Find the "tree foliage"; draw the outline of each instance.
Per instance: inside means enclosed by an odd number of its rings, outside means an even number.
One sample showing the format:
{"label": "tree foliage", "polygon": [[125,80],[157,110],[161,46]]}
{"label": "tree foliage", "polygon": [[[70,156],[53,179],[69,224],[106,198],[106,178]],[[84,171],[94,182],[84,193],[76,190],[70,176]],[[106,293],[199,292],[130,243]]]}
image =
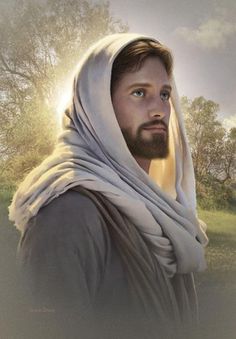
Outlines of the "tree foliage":
{"label": "tree foliage", "polygon": [[50,0],[41,2],[30,0],[17,0],[11,8],[1,5],[0,24],[0,120],[1,129],[0,134],[0,176],[1,182],[9,182],[13,184],[22,180],[26,173],[35,166],[52,151],[58,131],[58,124],[55,112],[58,98],[62,95],[64,81],[68,78],[84,51],[96,40],[108,34],[127,31],[127,26],[111,16],[108,2],[101,2],[95,3],[88,0]]}
{"label": "tree foliage", "polygon": [[232,200],[233,194],[233,184],[235,181],[235,169],[236,161],[235,157],[236,151],[236,127],[227,132],[217,118],[217,113],[219,109],[219,105],[214,102],[203,97],[198,97],[191,101],[186,97],[182,97],[181,101],[182,107],[184,113],[187,132],[190,144],[197,184],[197,192],[200,202],[204,202],[207,207],[225,207]]}

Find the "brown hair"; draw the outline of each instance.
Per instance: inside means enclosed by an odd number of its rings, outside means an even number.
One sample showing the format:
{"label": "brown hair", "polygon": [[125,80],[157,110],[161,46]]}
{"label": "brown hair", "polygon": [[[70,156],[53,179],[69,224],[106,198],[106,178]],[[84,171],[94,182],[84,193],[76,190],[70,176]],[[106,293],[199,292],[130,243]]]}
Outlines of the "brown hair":
{"label": "brown hair", "polygon": [[114,61],[112,69],[111,82],[111,95],[115,88],[122,77],[125,73],[129,72],[133,72],[139,70],[142,66],[145,60],[150,57],[154,56],[159,58],[163,64],[166,70],[168,75],[171,76],[173,67],[173,58],[170,50],[165,46],[161,44],[156,41],[148,39],[139,39],[141,40],[134,41],[127,45],[118,55]]}

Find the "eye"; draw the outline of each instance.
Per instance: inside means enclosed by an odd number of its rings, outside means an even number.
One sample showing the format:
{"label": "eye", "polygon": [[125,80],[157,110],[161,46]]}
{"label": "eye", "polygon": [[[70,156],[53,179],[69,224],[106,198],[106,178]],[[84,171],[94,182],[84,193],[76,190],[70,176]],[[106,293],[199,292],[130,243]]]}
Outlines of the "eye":
{"label": "eye", "polygon": [[138,90],[133,91],[132,94],[133,95],[136,97],[144,97],[145,95],[145,90],[141,89],[136,89]]}
{"label": "eye", "polygon": [[168,101],[170,97],[170,93],[168,91],[165,91],[161,92],[160,96],[163,101]]}

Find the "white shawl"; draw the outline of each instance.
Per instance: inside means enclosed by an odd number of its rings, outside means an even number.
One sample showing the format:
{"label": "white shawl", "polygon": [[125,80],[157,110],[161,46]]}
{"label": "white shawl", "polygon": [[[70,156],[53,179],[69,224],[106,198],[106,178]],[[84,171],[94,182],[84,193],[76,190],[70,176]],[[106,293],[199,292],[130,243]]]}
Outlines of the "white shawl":
{"label": "white shawl", "polygon": [[193,167],[174,79],[171,79],[173,89],[171,100],[172,109],[169,128],[170,138],[170,154],[167,159],[152,161],[150,176],[138,165],[127,147],[115,116],[110,95],[110,85],[112,65],[117,54],[129,43],[140,38],[154,39],[135,34],[123,33],[108,36],[101,40],[90,48],[80,63],[75,77],[72,108],[69,114],[65,114],[63,120],[63,130],[59,137],[54,152],[27,176],[18,189],[9,208],[9,217],[20,231],[24,231],[30,218],[36,215],[41,207],[45,205],[72,187],[80,185],[90,190],[100,192],[123,213],[127,216],[143,236],[153,242],[155,249],[154,254],[165,269],[168,275],[172,276],[176,273],[188,273],[205,269],[204,247],[208,241],[205,233],[196,217],[195,185]]}

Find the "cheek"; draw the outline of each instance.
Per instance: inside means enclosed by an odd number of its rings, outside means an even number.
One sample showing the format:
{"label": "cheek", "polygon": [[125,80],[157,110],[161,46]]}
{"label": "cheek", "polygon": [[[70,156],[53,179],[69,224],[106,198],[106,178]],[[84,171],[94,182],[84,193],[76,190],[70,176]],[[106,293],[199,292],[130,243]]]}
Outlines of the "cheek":
{"label": "cheek", "polygon": [[114,100],[113,102],[113,106],[115,113],[116,117],[120,127],[123,128],[124,126],[124,128],[128,127],[132,125],[132,118],[134,109],[133,108],[129,101],[124,99],[120,99],[118,100]]}
{"label": "cheek", "polygon": [[128,115],[126,110],[126,106],[124,105],[123,101],[120,101],[120,102],[114,105],[113,105],[116,117],[120,127],[122,128],[125,124],[126,120],[127,122]]}
{"label": "cheek", "polygon": [[166,122],[169,123],[171,112],[171,106],[169,102],[168,103],[168,104],[166,108]]}

